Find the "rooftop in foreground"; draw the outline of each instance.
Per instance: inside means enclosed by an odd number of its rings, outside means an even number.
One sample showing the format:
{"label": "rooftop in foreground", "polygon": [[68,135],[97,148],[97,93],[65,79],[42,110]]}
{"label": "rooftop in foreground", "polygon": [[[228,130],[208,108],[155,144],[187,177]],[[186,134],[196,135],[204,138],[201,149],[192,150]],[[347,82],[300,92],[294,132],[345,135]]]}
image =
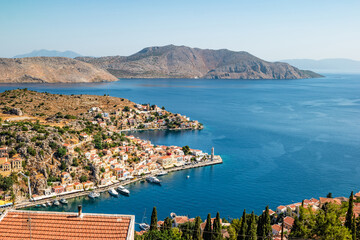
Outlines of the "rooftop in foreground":
{"label": "rooftop in foreground", "polygon": [[59,239],[63,240],[72,239],[113,239],[134,240],[134,227],[135,215],[97,214],[83,213],[80,208],[78,213],[54,212],[33,211],[11,210],[6,212],[0,216],[0,239],[42,239]]}

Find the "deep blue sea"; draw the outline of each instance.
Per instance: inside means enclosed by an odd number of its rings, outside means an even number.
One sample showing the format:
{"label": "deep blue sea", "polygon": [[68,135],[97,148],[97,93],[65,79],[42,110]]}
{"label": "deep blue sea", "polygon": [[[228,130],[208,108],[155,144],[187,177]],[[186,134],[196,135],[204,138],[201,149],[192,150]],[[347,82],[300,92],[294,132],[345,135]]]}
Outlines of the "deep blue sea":
{"label": "deep blue sea", "polygon": [[332,74],[320,79],[286,80],[245,80],[141,79],[121,80],[112,83],[59,85],[0,85],[0,90],[24,87],[34,90],[66,94],[108,94],[112,96],[127,98],[138,103],[148,103],[163,106],[168,110],[186,115],[203,123],[205,128],[199,131],[161,131],[137,132],[137,136],[151,140],[154,144],[188,146],[210,152],[211,147],[215,147],[215,153],[222,156],[224,164],[174,173],[162,177],[162,186],[140,183],[128,186],[132,196],[113,198],[106,193],[98,200],[90,200],[86,197],[71,200],[69,206],[48,209],[56,211],[75,211],[78,204],[83,204],[84,212],[135,214],[137,223],[141,221],[145,208],[149,219],[153,205],[157,206],[159,218],[163,219],[172,212],[193,217],[198,215],[205,219],[207,213],[215,215],[218,210],[222,217],[238,218],[244,209],[260,213],[267,204],[273,209],[280,204],[289,204],[307,198],[325,196],[329,191],[335,196],[348,196],[352,190],[360,191],[360,75]]}

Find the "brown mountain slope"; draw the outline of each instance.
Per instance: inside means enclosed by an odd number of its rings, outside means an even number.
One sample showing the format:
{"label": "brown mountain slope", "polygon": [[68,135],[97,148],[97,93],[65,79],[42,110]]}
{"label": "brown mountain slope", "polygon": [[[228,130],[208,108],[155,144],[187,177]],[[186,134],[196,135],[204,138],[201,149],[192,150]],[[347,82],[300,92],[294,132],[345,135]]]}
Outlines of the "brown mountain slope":
{"label": "brown mountain slope", "polygon": [[31,57],[29,58],[17,58],[13,59],[5,58],[0,58],[0,82],[3,83],[72,83],[91,82],[114,81],[119,80],[105,70],[87,63],[73,59],[61,57]]}
{"label": "brown mountain slope", "polygon": [[236,52],[224,49],[220,50],[215,50],[192,48],[184,46],[179,46],[169,45],[162,47],[152,47],[146,48],[137,53],[127,57],[117,56],[102,57],[98,58],[88,57],[79,57],[75,59],[93,64],[107,70],[111,73],[120,78],[214,78],[253,79],[293,79],[320,77],[322,76],[313,72],[300,70],[288,64],[276,62],[277,63],[268,62],[258,58],[246,52]]}

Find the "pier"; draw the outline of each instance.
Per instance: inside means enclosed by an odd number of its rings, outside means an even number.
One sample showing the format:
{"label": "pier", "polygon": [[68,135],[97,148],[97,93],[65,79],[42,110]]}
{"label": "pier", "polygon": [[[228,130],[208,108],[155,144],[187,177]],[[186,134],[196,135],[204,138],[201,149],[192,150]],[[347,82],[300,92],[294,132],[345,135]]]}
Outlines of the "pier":
{"label": "pier", "polygon": [[[24,201],[20,203],[16,203],[12,208],[18,209],[30,207],[46,203],[53,200],[62,198],[67,199],[84,196],[86,196],[93,190],[83,190],[79,191],[60,194],[58,195],[45,197],[41,199],[33,201]],[[187,165],[166,169],[167,173],[184,170],[215,165],[224,163],[220,155],[214,155],[211,159],[204,161],[194,163]],[[103,186],[99,186],[94,189],[98,192],[103,192],[107,191],[112,188],[116,188],[120,185],[124,186],[139,181],[145,180],[146,177],[150,176],[154,176],[157,174],[147,174],[147,175],[128,180],[116,182],[108,185]]]}

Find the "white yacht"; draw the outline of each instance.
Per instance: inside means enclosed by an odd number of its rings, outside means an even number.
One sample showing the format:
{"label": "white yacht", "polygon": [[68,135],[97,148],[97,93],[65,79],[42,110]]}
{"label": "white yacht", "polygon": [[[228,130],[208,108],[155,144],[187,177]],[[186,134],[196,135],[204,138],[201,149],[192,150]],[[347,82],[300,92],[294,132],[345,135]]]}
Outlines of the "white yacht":
{"label": "white yacht", "polygon": [[146,180],[151,183],[160,184],[161,182],[159,179],[153,176],[148,176],[150,177],[146,177]]}
{"label": "white yacht", "polygon": [[120,185],[119,187],[118,185],[117,191],[122,194],[125,195],[130,195],[130,191],[124,187]]}
{"label": "white yacht", "polygon": [[100,194],[96,192],[92,191],[88,196],[89,198],[94,199],[100,196]]}
{"label": "white yacht", "polygon": [[61,205],[60,204],[58,200],[54,200],[53,203],[53,205],[57,206]]}
{"label": "white yacht", "polygon": [[47,206],[50,206],[48,207],[52,206],[52,203],[51,202],[47,202]]}
{"label": "white yacht", "polygon": [[118,192],[113,189],[115,188],[112,188],[108,190],[109,194],[112,196],[118,196]]}
{"label": "white yacht", "polygon": [[146,210],[145,208],[144,215],[142,221],[143,222],[139,224],[139,228],[142,230],[147,231],[151,228],[150,227],[146,222]]}
{"label": "white yacht", "polygon": [[168,173],[168,172],[164,170],[160,171],[157,175],[157,176],[161,176],[169,174]]}
{"label": "white yacht", "polygon": [[151,228],[150,227],[148,224],[144,223],[140,223],[139,226],[140,229],[146,231],[147,231]]}
{"label": "white yacht", "polygon": [[62,198],[61,200],[60,198],[60,203],[64,204],[68,204],[68,201],[66,199]]}

